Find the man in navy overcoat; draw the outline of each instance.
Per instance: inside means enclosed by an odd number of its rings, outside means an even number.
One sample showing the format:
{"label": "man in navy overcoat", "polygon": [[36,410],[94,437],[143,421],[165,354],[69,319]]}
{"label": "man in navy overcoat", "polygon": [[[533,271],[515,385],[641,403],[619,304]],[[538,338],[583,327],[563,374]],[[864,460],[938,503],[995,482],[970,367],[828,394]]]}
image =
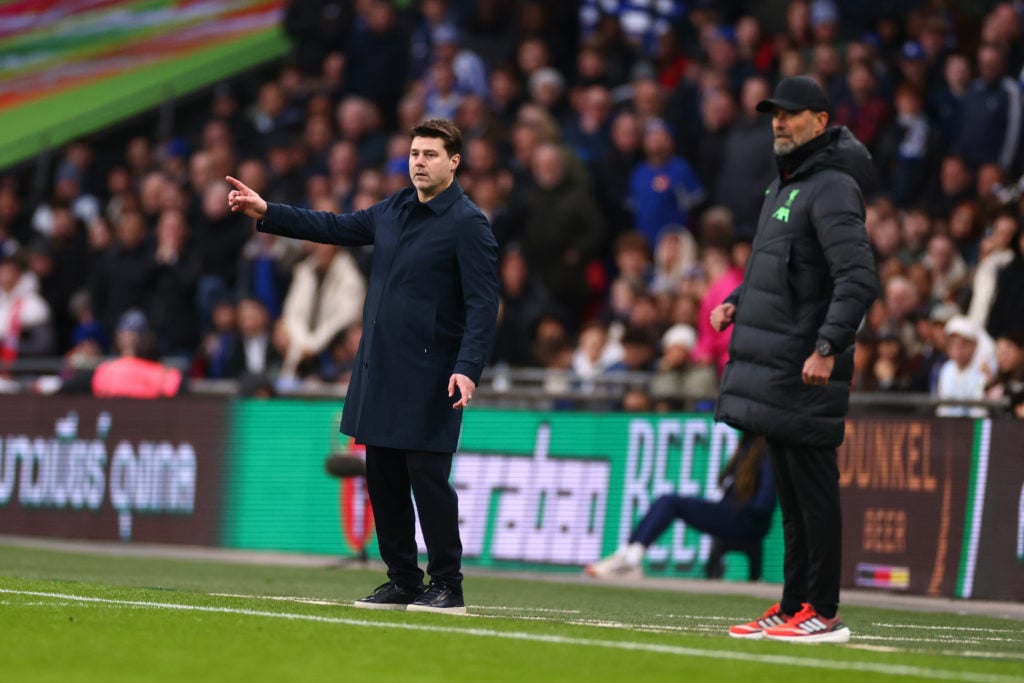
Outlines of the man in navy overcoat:
{"label": "man in navy overcoat", "polygon": [[[470,403],[494,337],[498,309],[497,244],[486,218],[464,193],[454,176],[461,159],[461,134],[455,126],[446,120],[431,120],[413,128],[409,164],[413,188],[405,188],[368,209],[341,215],[269,203],[232,176],[228,201],[232,210],[256,218],[261,231],[323,243],[374,246],[370,280],[363,313],[363,334],[344,408],[341,430],[366,446],[367,486],[373,508],[380,551],[388,569],[388,581],[355,605],[364,608],[464,613],[457,495],[449,482],[453,454],[457,445],[463,409]],[[428,554],[429,586],[423,586],[423,572],[418,565],[412,489]]]}

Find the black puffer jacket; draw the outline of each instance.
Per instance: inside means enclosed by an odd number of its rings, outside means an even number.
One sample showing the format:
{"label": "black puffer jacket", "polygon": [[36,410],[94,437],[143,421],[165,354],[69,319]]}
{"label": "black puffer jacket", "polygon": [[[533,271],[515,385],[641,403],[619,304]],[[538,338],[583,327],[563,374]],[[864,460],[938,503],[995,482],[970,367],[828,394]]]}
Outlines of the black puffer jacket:
{"label": "black puffer jacket", "polygon": [[[822,448],[838,447],[843,440],[853,366],[853,344],[856,331],[879,289],[873,258],[864,227],[864,206],[861,191],[872,173],[871,155],[847,128],[828,128],[829,143],[809,156],[785,181],[775,180],[767,191],[743,282],[727,300],[737,306],[729,360],[724,372],[715,418],[736,427],[798,446]],[[827,386],[804,385],[801,370],[820,336],[830,341],[837,354],[831,379]]]}

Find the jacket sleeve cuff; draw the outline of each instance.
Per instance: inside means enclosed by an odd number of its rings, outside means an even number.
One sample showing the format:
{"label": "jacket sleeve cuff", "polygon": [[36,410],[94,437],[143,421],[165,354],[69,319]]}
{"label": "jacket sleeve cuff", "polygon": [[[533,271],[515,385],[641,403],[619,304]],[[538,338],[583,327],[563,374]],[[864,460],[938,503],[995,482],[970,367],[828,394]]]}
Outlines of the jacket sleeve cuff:
{"label": "jacket sleeve cuff", "polygon": [[267,210],[263,218],[256,221],[257,230],[261,232],[275,232],[267,226],[277,223],[280,210],[277,204],[269,202],[267,204]]}
{"label": "jacket sleeve cuff", "polygon": [[453,370],[453,374],[461,374],[466,376],[478,386],[483,369],[483,365],[460,360],[457,361]]}

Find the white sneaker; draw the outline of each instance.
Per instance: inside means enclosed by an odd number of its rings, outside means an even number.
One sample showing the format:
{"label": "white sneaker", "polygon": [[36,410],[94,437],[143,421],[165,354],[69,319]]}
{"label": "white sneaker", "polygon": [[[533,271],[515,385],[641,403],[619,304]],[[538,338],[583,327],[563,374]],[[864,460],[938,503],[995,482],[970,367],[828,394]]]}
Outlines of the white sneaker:
{"label": "white sneaker", "polygon": [[595,563],[587,565],[584,569],[584,574],[597,579],[638,579],[643,578],[643,571],[640,565],[628,562],[622,554],[617,552]]}

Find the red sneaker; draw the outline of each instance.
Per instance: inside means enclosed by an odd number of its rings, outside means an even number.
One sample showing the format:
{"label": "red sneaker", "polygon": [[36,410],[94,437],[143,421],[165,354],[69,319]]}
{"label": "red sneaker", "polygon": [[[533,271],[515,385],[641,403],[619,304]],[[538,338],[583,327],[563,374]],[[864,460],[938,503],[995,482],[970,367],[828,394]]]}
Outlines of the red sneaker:
{"label": "red sneaker", "polygon": [[770,607],[759,619],[742,624],[731,626],[729,629],[729,635],[735,638],[760,639],[764,637],[765,628],[784,625],[791,615],[786,615],[781,609],[779,602]]}
{"label": "red sneaker", "polygon": [[837,613],[833,618],[825,618],[818,614],[811,604],[804,603],[802,610],[789,619],[783,624],[766,628],[763,635],[767,638],[773,640],[804,643],[847,643],[850,638],[850,631],[841,621]]}

